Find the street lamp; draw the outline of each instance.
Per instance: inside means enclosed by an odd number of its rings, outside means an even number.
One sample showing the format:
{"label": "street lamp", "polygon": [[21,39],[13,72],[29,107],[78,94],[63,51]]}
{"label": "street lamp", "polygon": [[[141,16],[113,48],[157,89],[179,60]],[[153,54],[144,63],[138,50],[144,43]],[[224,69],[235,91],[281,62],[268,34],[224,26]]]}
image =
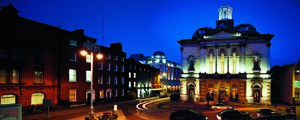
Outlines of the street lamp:
{"label": "street lamp", "polygon": [[[96,52],[100,52],[100,48],[97,44],[96,42],[95,44],[93,40],[89,40],[87,41],[83,44],[83,47],[90,52],[91,59],[90,63],[91,61],[91,77],[90,75],[91,79],[90,77],[91,81],[90,79],[91,85],[91,99],[90,103],[91,101],[90,112],[90,116],[89,116],[91,120],[94,120],[95,119],[94,115],[93,100],[93,95],[94,97],[93,90],[93,61],[94,63],[93,58],[94,56],[92,55]],[[83,56],[87,55],[87,51],[84,50],[80,52]],[[96,55],[97,59],[101,59],[103,56],[103,55],[99,53],[99,54]]]}

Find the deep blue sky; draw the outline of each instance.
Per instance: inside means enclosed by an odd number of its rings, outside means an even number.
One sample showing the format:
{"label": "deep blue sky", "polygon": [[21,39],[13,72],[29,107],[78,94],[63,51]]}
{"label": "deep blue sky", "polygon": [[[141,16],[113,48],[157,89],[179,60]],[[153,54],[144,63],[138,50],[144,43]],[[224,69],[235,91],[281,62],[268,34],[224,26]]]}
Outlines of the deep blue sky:
{"label": "deep blue sky", "polygon": [[[257,31],[263,34],[273,34],[275,35],[271,42],[271,65],[281,65],[295,63],[300,59],[300,41],[299,37],[300,19],[300,0],[0,0],[0,5],[5,6],[11,3],[19,11],[19,16],[36,21],[54,26],[60,25],[61,28],[70,31],[77,29],[84,29],[86,35],[97,39],[100,45],[108,46],[112,43],[117,42],[121,42],[123,46],[123,51],[127,52],[127,56],[134,53],[141,53],[147,56],[158,50],[163,51],[166,55],[167,59],[180,63],[180,46],[177,42],[178,40],[191,38],[195,30],[202,27],[211,27],[215,28],[216,20],[218,20],[218,8],[222,5],[226,4],[233,7],[233,17],[235,26],[244,23],[249,23],[255,26]],[[104,22],[103,41],[102,40],[102,17]]]}

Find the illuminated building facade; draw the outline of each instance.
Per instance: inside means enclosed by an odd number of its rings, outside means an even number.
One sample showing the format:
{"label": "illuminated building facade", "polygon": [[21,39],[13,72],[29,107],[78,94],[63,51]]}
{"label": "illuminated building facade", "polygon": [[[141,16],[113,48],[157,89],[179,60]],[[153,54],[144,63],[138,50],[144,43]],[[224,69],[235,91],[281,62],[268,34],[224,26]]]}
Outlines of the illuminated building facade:
{"label": "illuminated building facade", "polygon": [[156,80],[157,80],[159,73],[159,69],[156,68],[146,64],[143,64],[131,58],[127,59],[126,60],[126,73],[128,74],[127,78],[128,86],[128,90],[130,99],[139,98],[143,98],[153,96],[152,90],[151,87]]}
{"label": "illuminated building facade", "polygon": [[136,59],[135,60],[140,62],[143,64],[148,64],[156,68],[160,69],[160,73],[159,80],[153,84],[152,88],[158,90],[163,90],[162,93],[169,92],[173,92],[179,90],[180,84],[180,80],[181,68],[180,64],[172,61],[167,60],[166,55],[161,51],[156,51],[150,56],[145,56],[141,54],[132,54],[131,53],[130,58]]}
{"label": "illuminated building facade", "polygon": [[242,24],[234,27],[234,22],[232,18],[232,8],[229,6],[222,6],[219,10],[219,20],[216,21],[216,27],[215,29],[208,27],[200,28],[196,30],[191,39],[184,39],[177,42],[181,45],[181,60],[183,72],[180,79],[181,83],[181,89],[180,94],[183,101],[191,100],[203,102],[207,101],[220,102],[236,102],[244,104],[250,103],[259,103],[270,104],[270,84],[271,80],[269,71],[270,69],[270,42],[274,35],[268,34],[262,34],[258,33],[253,25],[249,24]]}
{"label": "illuminated building facade", "polygon": [[[273,86],[271,87],[275,89],[273,90],[272,88],[272,95],[276,96],[275,99],[277,99],[280,101],[281,101],[292,104],[299,104],[300,102],[300,59],[299,62],[287,65],[281,66],[283,67],[278,66],[274,66],[271,70],[272,74],[272,85],[274,85],[274,88]],[[274,98],[273,96],[272,99]]]}

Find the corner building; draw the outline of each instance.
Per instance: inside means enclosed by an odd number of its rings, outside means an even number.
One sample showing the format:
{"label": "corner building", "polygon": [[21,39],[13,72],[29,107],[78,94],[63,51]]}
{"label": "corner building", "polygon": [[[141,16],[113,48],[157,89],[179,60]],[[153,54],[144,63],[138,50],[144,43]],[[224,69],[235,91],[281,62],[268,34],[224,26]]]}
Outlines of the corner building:
{"label": "corner building", "polygon": [[271,80],[269,71],[270,69],[270,48],[271,44],[270,42],[274,35],[268,34],[260,34],[252,24],[241,24],[237,26],[234,26],[234,21],[232,18],[232,13],[233,9],[229,6],[221,6],[219,10],[219,20],[216,21],[216,28],[206,27],[197,29],[194,33],[191,39],[184,39],[177,42],[181,45],[181,60],[183,72],[180,79],[181,85],[181,92],[180,90],[181,100],[185,101],[192,100],[198,102],[203,102],[212,101],[212,103],[222,102],[229,103],[251,104],[255,103],[262,104],[270,104],[270,96]]}

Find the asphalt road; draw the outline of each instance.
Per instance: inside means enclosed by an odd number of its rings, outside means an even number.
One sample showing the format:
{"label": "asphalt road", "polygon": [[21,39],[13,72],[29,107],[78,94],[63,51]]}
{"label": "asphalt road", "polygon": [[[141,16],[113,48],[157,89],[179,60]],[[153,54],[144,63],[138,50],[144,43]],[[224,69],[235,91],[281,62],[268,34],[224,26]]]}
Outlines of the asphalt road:
{"label": "asphalt road", "polygon": [[[106,111],[112,111],[114,106],[117,105],[118,109],[121,109],[127,120],[169,120],[169,116],[171,112],[182,109],[191,109],[197,112],[202,112],[207,116],[209,120],[216,120],[216,115],[218,111],[211,110],[207,110],[207,106],[203,105],[186,102],[185,103],[179,102],[169,102],[169,98],[157,98],[153,99],[141,100],[136,100],[124,101],[102,104],[98,104],[94,105],[94,109],[95,113]],[[81,106],[79,107],[71,108],[67,109],[52,111],[50,113],[50,120],[65,120],[82,116],[88,116],[90,111],[90,106]],[[284,108],[286,106],[275,108],[271,106],[248,106],[246,107],[236,107],[234,108],[243,111],[249,112],[254,119],[256,116],[255,111],[261,108],[272,108],[276,111],[280,113],[285,113]],[[41,114],[37,114],[28,116],[23,116],[23,120],[46,120],[46,112]]]}

